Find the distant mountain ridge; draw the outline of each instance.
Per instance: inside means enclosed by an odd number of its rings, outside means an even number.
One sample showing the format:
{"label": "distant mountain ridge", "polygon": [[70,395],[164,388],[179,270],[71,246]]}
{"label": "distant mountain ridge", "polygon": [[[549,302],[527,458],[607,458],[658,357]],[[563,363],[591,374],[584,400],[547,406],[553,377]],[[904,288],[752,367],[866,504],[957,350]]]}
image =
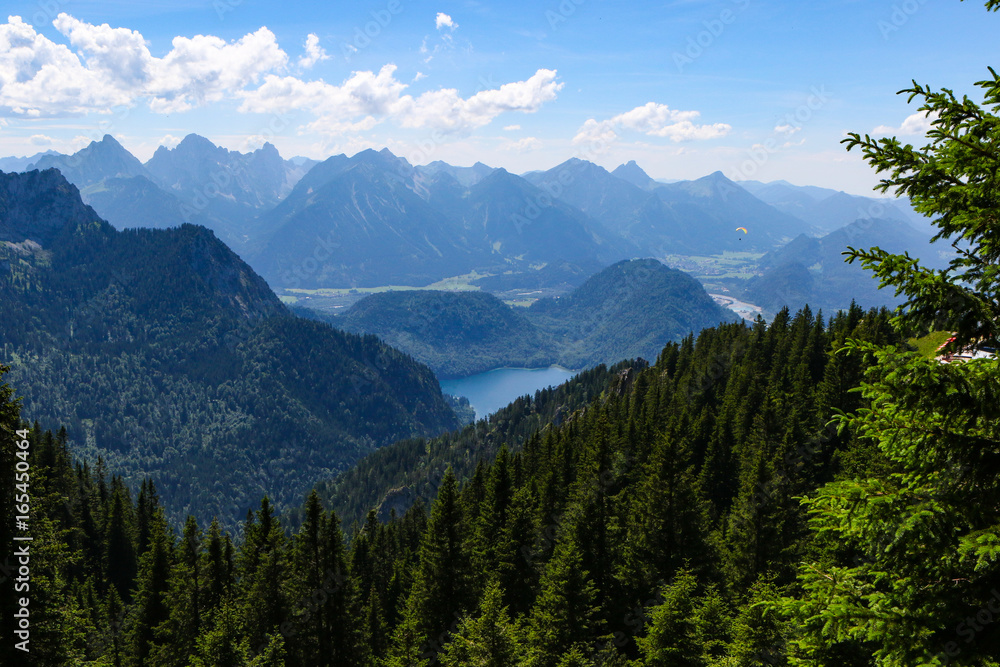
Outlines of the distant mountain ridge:
{"label": "distant mountain ridge", "polygon": [[[769,250],[803,232],[815,233],[815,228],[760,201],[719,172],[696,180],[667,184],[653,181],[633,161],[611,172],[589,162],[573,158],[545,172],[535,172],[525,177],[554,196],[582,210],[612,232],[624,238],[647,254],[714,254],[726,251]],[[745,227],[751,231],[747,235],[737,234],[736,227]]]}
{"label": "distant mountain ridge", "polygon": [[750,180],[737,183],[756,197],[780,210],[810,223],[827,233],[846,226],[859,219],[881,218],[906,222],[920,226],[924,224],[923,219],[909,208],[905,201],[856,196],[832,189],[813,186],[796,186],[786,181],[777,181],[766,183]]}
{"label": "distant mountain ridge", "polygon": [[51,154],[42,156],[37,162],[27,167],[28,170],[36,169],[41,170],[52,168],[58,169],[66,179],[81,189],[107,178],[143,176],[148,178],[151,176],[142,163],[129,152],[111,135],[106,134],[100,142],[94,141],[73,155]]}
{"label": "distant mountain ridge", "polygon": [[387,151],[366,150],[350,158],[337,155],[314,167],[280,204],[260,218],[257,239],[247,257],[272,284],[293,287],[409,285],[420,286],[475,270],[487,274],[512,270],[527,271],[553,263],[572,262],[588,273],[628,254],[632,248],[601,231],[599,225],[578,210],[546,197],[540,189],[502,169],[491,170],[466,188],[448,169],[426,170],[416,168]]}
{"label": "distant mountain ridge", "polygon": [[[653,179],[633,160],[610,171],[575,157],[551,169],[518,175],[478,162],[466,168],[439,161],[417,166],[385,149],[333,156],[319,163],[302,157],[285,161],[271,143],[249,153],[234,152],[192,133],[172,148],[162,147],[143,165],[110,135],[72,155],[39,155],[34,166],[58,168],[79,188],[84,201],[117,227],[173,227],[188,221],[208,227],[278,289],[399,285],[423,287],[445,278],[468,275],[481,288],[497,292],[541,288],[570,289],[616,261],[635,256],[708,256],[731,252],[770,253],[799,237],[817,238],[860,219],[883,218],[927,226],[902,203],[855,196],[825,188],[794,186],[786,182],[734,182],[718,172],[693,180],[667,183]],[[11,165],[20,166],[25,158],[12,158]]]}
{"label": "distant mountain ridge", "polygon": [[190,133],[173,150],[161,146],[147,163],[143,164],[109,134],[71,155],[51,153],[26,166],[24,170],[56,168],[81,191],[84,201],[94,206],[98,213],[118,228],[137,227],[165,228],[186,223],[202,224],[213,230],[229,245],[238,250],[242,249],[257,215],[277,204],[315,163],[307,160],[296,162],[283,160],[273,145],[268,143],[255,151],[245,154],[219,147],[202,137]]}
{"label": "distant mountain ridge", "polygon": [[843,253],[848,246],[863,248],[876,246],[893,253],[906,253],[921,259],[923,265],[934,268],[943,268],[948,261],[939,254],[945,247],[930,244],[930,237],[917,231],[906,222],[896,219],[871,218],[858,220],[821,238],[800,236],[785,246],[763,256],[758,263],[763,273],[747,282],[742,297],[773,313],[785,306],[796,310],[807,303],[815,310],[821,308],[827,313],[847,308],[853,300],[864,308],[883,306],[895,307],[904,301],[890,290],[879,290],[877,280],[857,263],[845,264]]}

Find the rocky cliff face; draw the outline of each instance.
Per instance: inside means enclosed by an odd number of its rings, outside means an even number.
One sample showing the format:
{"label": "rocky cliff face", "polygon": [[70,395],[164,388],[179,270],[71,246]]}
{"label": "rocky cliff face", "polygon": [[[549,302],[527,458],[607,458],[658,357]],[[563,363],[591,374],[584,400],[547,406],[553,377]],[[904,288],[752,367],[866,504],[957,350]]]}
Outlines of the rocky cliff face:
{"label": "rocky cliff face", "polygon": [[289,191],[306,170],[282,159],[275,147],[269,143],[255,151],[244,154],[214,145],[210,140],[191,133],[172,149],[161,146],[145,165],[156,182],[167,191],[186,199],[203,197],[228,201],[253,210],[274,207]]}
{"label": "rocky cliff face", "polygon": [[55,169],[47,169],[43,171],[31,171],[23,173],[0,174],[0,241],[19,243],[26,240],[33,241],[47,248],[67,226],[100,221],[99,217],[93,209],[83,203],[75,186],[71,184]]}

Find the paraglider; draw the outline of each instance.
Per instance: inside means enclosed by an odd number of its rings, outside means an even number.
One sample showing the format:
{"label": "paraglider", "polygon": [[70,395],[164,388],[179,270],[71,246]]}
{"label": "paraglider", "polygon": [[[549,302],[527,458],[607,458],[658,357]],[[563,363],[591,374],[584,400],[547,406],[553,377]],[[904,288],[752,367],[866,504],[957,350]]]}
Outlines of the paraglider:
{"label": "paraglider", "polygon": [[744,227],[737,227],[736,229],[737,231],[741,231],[744,233],[742,234],[747,234],[748,232],[746,228]]}

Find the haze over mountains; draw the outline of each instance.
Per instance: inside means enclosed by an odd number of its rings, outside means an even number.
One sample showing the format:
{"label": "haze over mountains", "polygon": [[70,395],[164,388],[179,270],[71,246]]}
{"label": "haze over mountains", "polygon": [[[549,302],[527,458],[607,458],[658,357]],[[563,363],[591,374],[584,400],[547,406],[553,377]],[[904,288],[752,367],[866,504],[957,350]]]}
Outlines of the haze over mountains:
{"label": "haze over mountains", "polygon": [[858,247],[877,246],[889,252],[921,257],[923,265],[932,268],[944,268],[951,253],[940,254],[947,246],[928,247],[927,238],[903,220],[876,218],[858,221],[819,238],[801,235],[786,245],[763,256],[758,263],[762,273],[747,282],[742,296],[772,313],[783,307],[795,308],[805,303],[829,313],[847,307],[852,300],[865,308],[900,305],[905,300],[892,292],[878,289],[878,284],[859,263],[846,264],[842,252],[847,246]]}
{"label": "haze over mountains", "polygon": [[[71,156],[50,153],[1,161],[11,169],[58,168],[98,214],[120,229],[132,227],[166,228],[189,222],[206,226],[245,260],[277,291],[394,286],[424,287],[457,275],[476,288],[496,293],[550,288],[565,294],[614,262],[637,257],[707,257],[740,252],[751,281],[722,287],[773,314],[779,306],[799,307],[809,300],[825,308],[845,308],[854,297],[868,305],[896,303],[891,294],[875,291],[873,281],[858,269],[838,266],[838,230],[848,228],[853,245],[865,247],[878,243],[884,223],[849,226],[862,219],[902,225],[890,237],[916,256],[936,258],[939,250],[927,248],[927,225],[905,203],[855,196],[819,187],[751,181],[734,182],[719,172],[695,180],[666,183],[651,179],[633,160],[611,171],[576,157],[548,170],[517,175],[479,163],[462,168],[439,161],[418,167],[384,149],[333,156],[321,162],[301,158],[283,159],[271,143],[247,154],[228,150],[192,133],[173,148],[160,147],[144,164],[108,135]],[[823,263],[793,256],[806,245],[825,248]]]}

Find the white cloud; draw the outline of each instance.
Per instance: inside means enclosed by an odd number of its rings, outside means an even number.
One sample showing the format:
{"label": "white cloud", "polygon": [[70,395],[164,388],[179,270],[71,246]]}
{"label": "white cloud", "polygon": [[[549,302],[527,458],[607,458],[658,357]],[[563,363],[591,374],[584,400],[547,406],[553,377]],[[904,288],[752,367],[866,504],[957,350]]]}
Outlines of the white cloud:
{"label": "white cloud", "polygon": [[931,129],[933,121],[938,120],[939,114],[935,112],[930,113],[924,112],[919,112],[909,115],[898,128],[886,125],[880,125],[871,132],[876,135],[887,135],[909,136],[924,135]]}
{"label": "white cloud", "polygon": [[440,30],[445,27],[452,31],[454,31],[459,25],[453,21],[452,17],[447,14],[441,12],[437,12],[435,24],[437,29]]}
{"label": "white cloud", "polygon": [[535,137],[526,137],[516,141],[506,140],[500,147],[501,150],[517,152],[522,153],[541,148],[543,144],[540,140]]}
{"label": "white cloud", "polygon": [[604,144],[609,143],[617,139],[619,129],[627,129],[662,138],[667,138],[675,142],[694,140],[704,140],[725,136],[732,129],[730,125],[723,123],[717,123],[709,125],[698,125],[693,122],[701,115],[699,111],[682,111],[670,109],[667,105],[651,102],[603,121],[589,119],[581,126],[573,140],[577,144],[586,142]]}
{"label": "white cloud", "polygon": [[328,135],[336,135],[355,134],[370,130],[380,122],[370,115],[357,122],[343,121],[331,116],[325,116],[315,121],[304,126],[302,129]]}
{"label": "white cloud", "polygon": [[318,119],[307,127],[319,131],[332,134],[369,129],[376,121],[391,117],[402,128],[429,128],[450,132],[466,131],[486,125],[502,113],[515,111],[529,113],[537,111],[543,103],[554,99],[563,84],[556,82],[556,71],[540,69],[528,80],[503,84],[498,88],[479,92],[466,99],[461,97],[456,89],[442,89],[426,92],[416,97],[403,93],[408,86],[395,78],[396,65],[388,64],[376,74],[369,71],[355,72],[339,86],[320,81],[306,81],[290,76],[268,75],[258,89],[240,92],[243,102],[239,111],[265,113],[304,109],[316,115]]}
{"label": "white cloud", "polygon": [[319,37],[315,34],[309,33],[307,37],[305,45],[305,54],[300,57],[297,64],[302,69],[308,69],[314,66],[318,62],[331,58],[319,44]]}
{"label": "white cloud", "polygon": [[504,132],[505,131],[516,131],[521,129],[521,126],[517,124],[512,124],[514,125],[508,125],[503,127]]}
{"label": "white cloud", "polygon": [[130,95],[104,85],[98,74],[84,66],[77,55],[64,45],[57,44],[36,33],[33,27],[23,22],[20,17],[10,16],[6,24],[0,25],[0,114],[11,116],[72,115],[85,113],[91,110],[102,110],[130,102]]}
{"label": "white cloud", "polygon": [[407,86],[394,78],[395,65],[386,65],[376,74],[370,71],[354,72],[340,87],[319,80],[307,81],[291,76],[280,77],[272,74],[265,77],[263,84],[256,89],[238,93],[244,99],[239,111],[247,112],[268,113],[296,109],[307,109],[317,113],[343,119],[367,115],[386,115],[392,113],[399,104],[402,92]]}
{"label": "white cloud", "polygon": [[53,138],[43,134],[34,134],[29,139],[30,143],[36,146],[51,146],[54,142]]}
{"label": "white cloud", "polygon": [[778,125],[774,127],[774,132],[785,135],[790,136],[796,133],[801,130],[801,127],[794,126],[788,123],[784,123]]}
{"label": "white cloud", "polygon": [[69,152],[75,152],[87,146],[95,140],[92,137],[84,135],[77,135],[69,142],[72,147]]}
{"label": "white cloud", "polygon": [[262,74],[286,67],[288,56],[278,47],[274,34],[265,27],[230,44],[215,36],[174,37],[170,51],[162,58],[153,57],[142,34],[125,28],[111,28],[107,23],[96,27],[61,12],[52,25],[68,39],[71,47],[53,42],[17,17],[9,17],[7,24],[0,25],[0,112],[9,115],[47,116],[78,115],[90,112],[107,113],[114,106],[129,106],[144,98],[153,111],[165,113],[183,111],[214,101],[259,80]]}
{"label": "white cloud", "polygon": [[416,82],[421,80],[427,78],[427,75],[421,72],[417,72],[412,81],[412,82]]}
{"label": "white cloud", "polygon": [[165,135],[157,142],[159,146],[163,146],[169,149],[173,149],[181,142],[182,138],[176,137],[168,133]]}

